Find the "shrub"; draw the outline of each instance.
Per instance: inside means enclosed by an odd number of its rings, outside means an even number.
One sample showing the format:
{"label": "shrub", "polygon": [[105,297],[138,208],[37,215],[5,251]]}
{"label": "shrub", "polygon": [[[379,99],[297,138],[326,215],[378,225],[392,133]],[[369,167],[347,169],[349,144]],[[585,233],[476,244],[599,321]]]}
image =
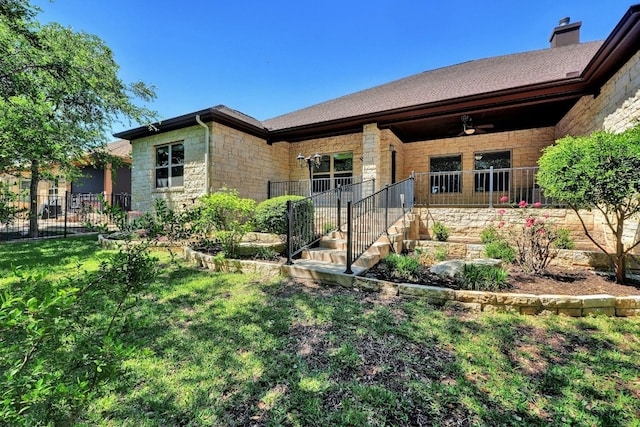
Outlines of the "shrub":
{"label": "shrub", "polygon": [[485,253],[488,258],[500,259],[506,262],[513,263],[516,258],[516,254],[515,249],[508,244],[505,240],[500,239],[489,242],[485,246]]}
{"label": "shrub", "polygon": [[254,199],[240,198],[236,190],[223,188],[216,193],[205,195],[199,199],[201,205],[199,209],[199,215],[195,221],[200,234],[205,238],[212,237],[221,244],[228,255],[234,255],[237,246],[245,234],[253,229],[253,214],[256,206]]}
{"label": "shrub", "polygon": [[438,261],[442,261],[446,260],[448,253],[448,251],[446,247],[442,246],[438,246],[435,250],[435,259]]}
{"label": "shrub", "polygon": [[435,221],[433,225],[432,230],[437,241],[447,241],[449,237],[450,232],[449,228],[445,226],[441,222],[437,221]]}
{"label": "shrub", "polygon": [[48,281],[45,273],[30,276],[18,274],[19,282],[9,284],[3,289],[0,322],[3,344],[0,348],[0,369],[4,379],[0,415],[3,425],[73,425],[89,401],[105,390],[105,383],[120,375],[125,360],[131,357],[134,347],[121,338],[132,331],[126,311],[133,314],[137,299],[157,276],[156,259],[150,256],[144,245],[127,245],[100,265],[99,272],[79,272],[77,277]]}
{"label": "shrub", "polygon": [[[287,200],[296,201],[305,199],[306,197],[290,195],[286,195],[266,200],[257,205],[254,215],[254,219],[256,227],[258,231],[283,235],[287,234]],[[313,206],[309,200],[309,208],[303,210],[303,215],[309,216],[312,221],[313,215]]]}
{"label": "shrub", "polygon": [[[518,219],[514,221],[507,217],[499,222],[497,228],[500,241],[513,247],[515,251],[515,257],[514,262],[526,272],[537,274],[542,273],[549,263],[557,254],[557,249],[554,243],[558,239],[557,228],[549,218],[548,214],[541,215],[535,212],[541,205],[540,201],[530,206],[525,200],[521,200],[516,206]],[[500,209],[497,213],[501,216],[506,214],[506,209]],[[499,200],[503,203],[509,201],[506,195]],[[500,249],[499,245],[491,250]]]}
{"label": "shrub", "polygon": [[480,239],[483,244],[486,244],[500,240],[500,236],[498,230],[495,226],[491,225],[482,230],[480,235]]}
{"label": "shrub", "polygon": [[503,268],[488,265],[474,264],[465,264],[463,270],[462,275],[459,279],[460,288],[467,290],[486,291],[495,291],[505,289],[509,286],[507,282],[508,274]]}
{"label": "shrub", "polygon": [[555,247],[559,249],[572,249],[575,247],[575,243],[570,236],[570,231],[565,228],[557,228],[557,238],[554,243]]}
{"label": "shrub", "polygon": [[403,279],[414,279],[417,277],[420,267],[420,263],[418,259],[411,256],[401,255],[394,253],[390,253],[384,260],[385,265],[390,269],[393,276]]}

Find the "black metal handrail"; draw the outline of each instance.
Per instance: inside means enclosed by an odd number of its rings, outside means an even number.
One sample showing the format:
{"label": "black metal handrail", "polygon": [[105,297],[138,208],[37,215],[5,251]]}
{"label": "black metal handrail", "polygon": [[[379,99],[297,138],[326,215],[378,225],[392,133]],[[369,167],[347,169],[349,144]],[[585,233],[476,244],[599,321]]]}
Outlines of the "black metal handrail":
{"label": "black metal handrail", "polygon": [[267,198],[272,198],[280,196],[288,195],[309,196],[310,194],[317,194],[354,184],[358,184],[363,182],[362,176],[354,176],[350,177],[317,178],[313,178],[312,185],[308,179],[293,181],[268,181]]}
{"label": "black metal handrail", "polygon": [[352,267],[353,262],[358,258],[374,243],[384,234],[388,232],[389,227],[413,208],[414,174],[400,182],[390,185],[375,193],[356,202],[349,202],[347,206],[347,249],[345,274],[353,274]]}
{"label": "black metal handrail", "polygon": [[313,195],[304,199],[287,202],[287,264],[293,264],[293,257],[297,255],[320,240],[322,236],[342,228],[346,219],[346,209],[345,204],[360,200],[368,194],[374,193],[375,185],[375,180],[368,180],[362,182],[339,186],[337,188]]}

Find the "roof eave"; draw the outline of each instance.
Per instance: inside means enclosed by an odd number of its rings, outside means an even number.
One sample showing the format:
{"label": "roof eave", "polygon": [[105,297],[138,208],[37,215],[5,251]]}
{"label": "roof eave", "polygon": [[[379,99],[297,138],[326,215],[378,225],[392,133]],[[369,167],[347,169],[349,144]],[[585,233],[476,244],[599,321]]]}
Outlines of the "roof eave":
{"label": "roof eave", "polygon": [[578,97],[589,93],[586,83],[580,76],[565,79],[469,96],[450,99],[440,101],[339,119],[278,130],[269,131],[271,141],[286,141],[293,142],[302,140],[310,134],[336,135],[346,133],[350,130],[357,131],[363,125],[369,123],[377,123],[382,126],[407,120],[413,120],[421,118],[463,112],[472,112],[490,106],[512,105],[522,103],[537,103],[570,97]]}
{"label": "roof eave", "polygon": [[224,113],[215,108],[208,108],[156,123],[151,126],[143,126],[114,134],[115,137],[130,140],[138,139],[160,133],[163,133],[191,126],[197,125],[196,117],[199,116],[203,122],[216,122],[247,133],[266,140],[268,137],[267,130],[253,125],[237,118]]}

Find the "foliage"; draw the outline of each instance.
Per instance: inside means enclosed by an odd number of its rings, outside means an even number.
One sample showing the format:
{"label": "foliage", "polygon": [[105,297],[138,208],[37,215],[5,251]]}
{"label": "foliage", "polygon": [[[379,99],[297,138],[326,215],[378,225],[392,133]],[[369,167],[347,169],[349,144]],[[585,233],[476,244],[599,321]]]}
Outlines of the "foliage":
{"label": "foliage", "polygon": [[382,261],[391,271],[393,276],[398,278],[405,279],[415,280],[419,274],[420,266],[420,261],[416,257],[391,253]]}
{"label": "foliage", "polygon": [[414,250],[413,255],[409,255],[416,259],[421,265],[425,266],[429,266],[433,265],[437,261],[442,261],[446,260],[448,255],[448,251],[447,247],[443,246],[436,246],[433,251],[427,248],[420,247],[416,247]]}
{"label": "foliage", "polygon": [[[125,84],[118,76],[118,66],[109,47],[97,36],[67,28],[53,22],[42,25],[36,19],[38,10],[26,0],[2,1],[0,9],[0,172],[13,171],[28,171],[31,181],[31,200],[35,200],[38,181],[51,175],[53,170],[63,176],[76,169],[76,162],[90,153],[99,151],[106,141],[104,137],[114,124],[122,119],[148,124],[155,121],[155,113],[134,103],[137,99],[147,103],[155,97],[153,90],[142,83]],[[31,203],[30,235],[37,234],[37,204]]]}
{"label": "foliage", "polygon": [[236,190],[223,188],[216,193],[205,195],[199,199],[200,205],[195,223],[196,229],[206,238],[213,238],[221,243],[226,253],[231,256],[235,254],[237,246],[246,233],[253,230],[253,216],[255,209],[255,201],[247,198],[240,198]]}
{"label": "foliage", "polygon": [[[550,220],[548,214],[538,215],[535,211],[542,205],[538,202],[530,206],[526,201],[522,200],[517,204],[517,221],[513,221],[509,216],[505,216],[506,209],[499,209],[500,220],[497,226],[498,240],[489,243],[489,252],[502,253],[501,259],[506,259],[510,254],[509,246],[515,250],[515,258],[514,262],[526,272],[540,274],[545,270],[549,263],[557,254],[555,243],[558,238],[557,229],[554,223]],[[503,196],[499,201],[503,203],[508,202],[507,196]]]}
{"label": "foliage", "polygon": [[507,282],[508,274],[504,269],[496,266],[468,263],[465,263],[461,276],[458,281],[461,289],[480,291],[496,291],[506,289],[509,287]]}
{"label": "foliage", "polygon": [[439,246],[435,248],[435,259],[438,261],[443,261],[447,259],[448,253],[447,247],[443,246]]}
{"label": "foliage", "polygon": [[266,200],[258,204],[255,210],[254,218],[257,229],[262,232],[272,233],[282,235],[287,235],[287,201],[297,201],[304,200],[306,197],[290,195],[285,195]]}
{"label": "foliage", "polygon": [[132,354],[134,346],[123,341],[128,310],[135,303],[135,299],[156,276],[155,260],[142,245],[124,247],[101,264],[98,271],[89,272],[78,270],[76,277],[53,280],[47,278],[45,273],[23,274],[18,270],[13,271],[20,279],[5,287],[0,299],[0,329],[2,333],[0,349],[0,370],[3,374],[0,404],[0,418],[11,425],[71,425],[88,403],[102,392],[105,383],[118,377],[121,363]]}
{"label": "foliage", "polygon": [[[608,256],[618,283],[624,283],[626,276],[626,264],[631,251],[639,244],[640,240],[632,241],[627,244],[622,240],[626,222],[640,212],[640,124],[617,135],[607,132],[595,132],[589,136],[581,137],[568,136],[557,141],[555,145],[546,148],[539,160],[540,168],[536,178],[546,195],[566,204],[575,211],[580,219],[587,237],[603,252]],[[579,209],[595,209],[605,217],[604,223],[613,237],[614,245],[614,253],[608,253],[606,240],[599,240],[588,231]]]}
{"label": "foliage", "polygon": [[480,236],[481,243],[486,244],[494,242],[500,240],[500,234],[498,229],[492,224],[482,229]]}
{"label": "foliage", "polygon": [[256,252],[254,256],[254,259],[263,260],[267,260],[271,261],[278,260],[280,254],[276,251],[270,248],[260,246],[256,248]]}
{"label": "foliage", "polygon": [[575,244],[574,240],[570,236],[570,230],[563,228],[559,228],[556,230],[557,234],[557,238],[554,243],[555,247],[559,249],[566,249],[570,250],[575,248]]}
{"label": "foliage", "polygon": [[16,220],[19,215],[26,210],[22,208],[16,203],[19,197],[19,194],[12,192],[7,186],[0,182],[0,225],[4,225],[7,226],[12,224]]}
{"label": "foliage", "polygon": [[516,258],[516,253],[514,248],[505,240],[501,239],[497,239],[485,244],[485,253],[488,258],[500,259],[506,262],[513,263]]}
{"label": "foliage", "polygon": [[[607,425],[630,426],[637,424],[640,402],[637,397],[640,368],[640,321],[636,318],[529,316],[511,313],[474,313],[436,307],[423,298],[379,299],[371,294],[343,288],[306,286],[279,278],[270,280],[251,274],[211,273],[186,264],[171,265],[138,302],[119,338],[125,347],[137,346],[122,365],[127,371],[117,376],[86,404],[74,425],[88,426],[273,425],[329,426],[360,425],[477,425],[482,426]],[[33,269],[60,272],[61,264],[74,271],[74,261],[82,260],[82,269],[91,269],[106,253],[87,237],[0,245],[0,275],[10,274],[9,265],[16,260],[30,260],[21,270],[33,275]],[[6,387],[4,371],[0,371],[0,391]],[[21,419],[13,423],[1,419],[0,424],[24,425]],[[0,286],[13,278],[0,278]],[[0,353],[6,344],[0,341]]]}
{"label": "foliage", "polygon": [[449,237],[450,233],[450,229],[440,222],[436,220],[433,224],[432,230],[437,241],[447,241]]}

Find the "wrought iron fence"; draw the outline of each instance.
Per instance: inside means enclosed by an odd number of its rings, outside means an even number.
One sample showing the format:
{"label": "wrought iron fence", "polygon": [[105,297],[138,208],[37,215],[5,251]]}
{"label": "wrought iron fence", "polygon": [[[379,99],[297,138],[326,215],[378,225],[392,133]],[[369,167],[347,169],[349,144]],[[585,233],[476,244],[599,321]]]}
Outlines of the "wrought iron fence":
{"label": "wrought iron fence", "polygon": [[272,198],[287,195],[309,196],[314,194],[321,193],[341,187],[345,187],[354,184],[358,184],[363,182],[362,176],[356,176],[354,177],[315,178],[314,178],[311,184],[309,180],[287,181],[268,181],[268,198]]}
{"label": "wrought iron fence", "polygon": [[405,213],[413,208],[414,193],[414,178],[413,173],[409,178],[389,186],[361,200],[347,203],[347,237],[346,274],[353,274],[351,267],[354,261],[359,257],[384,234],[388,232],[389,227],[402,217]]}
{"label": "wrought iron fence", "polygon": [[[415,206],[492,207],[496,205],[507,205],[524,200],[531,204],[539,202],[543,206],[561,206],[558,202],[551,198],[545,196],[543,190],[537,185],[536,174],[539,168],[535,167],[491,169],[480,170],[441,172],[427,172],[415,174]],[[505,195],[507,202],[500,201]]]}
{"label": "wrought iron fence", "polygon": [[368,180],[362,182],[345,185],[296,201],[288,201],[287,206],[288,225],[287,236],[287,263],[292,263],[293,257],[299,254],[305,249],[316,243],[324,235],[330,232],[341,229],[346,220],[346,205],[359,200],[375,191],[375,180]]}
{"label": "wrought iron fence", "polygon": [[64,196],[60,195],[45,195],[36,197],[36,211],[33,223],[30,212],[30,197],[22,195],[11,199],[0,200],[0,241],[28,238],[37,238],[57,236],[65,237],[69,234],[93,231],[103,228],[114,228],[114,220],[108,212],[107,206],[117,206],[124,211],[129,211],[131,206],[131,196],[127,194],[116,194],[72,193],[66,192]]}

